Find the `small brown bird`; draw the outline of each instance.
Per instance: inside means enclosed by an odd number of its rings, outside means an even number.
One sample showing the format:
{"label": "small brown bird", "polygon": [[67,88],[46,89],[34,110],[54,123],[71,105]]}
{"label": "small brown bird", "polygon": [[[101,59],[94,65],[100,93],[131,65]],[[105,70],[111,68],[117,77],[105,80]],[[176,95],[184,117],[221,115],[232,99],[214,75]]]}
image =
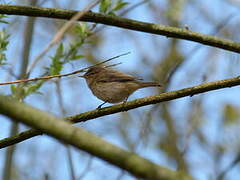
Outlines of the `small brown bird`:
{"label": "small brown bird", "polygon": [[132,93],[141,88],[161,86],[159,83],[153,82],[141,82],[140,79],[131,75],[126,74],[110,68],[99,66],[94,66],[90,68],[89,68],[87,72],[82,76],[79,76],[85,78],[86,81],[93,94],[98,98],[104,101],[105,102],[98,106],[98,108],[101,108],[101,106],[108,102],[114,104],[114,103],[118,103],[123,101],[127,101],[128,98]]}

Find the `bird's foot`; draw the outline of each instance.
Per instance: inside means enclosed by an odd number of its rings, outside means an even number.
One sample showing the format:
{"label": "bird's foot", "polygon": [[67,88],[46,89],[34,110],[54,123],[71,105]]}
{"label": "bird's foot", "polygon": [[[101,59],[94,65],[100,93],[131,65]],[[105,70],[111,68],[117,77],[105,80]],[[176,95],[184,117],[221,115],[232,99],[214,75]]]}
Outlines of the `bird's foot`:
{"label": "bird's foot", "polygon": [[108,102],[105,102],[101,104],[97,107],[97,109],[101,109],[102,106]]}

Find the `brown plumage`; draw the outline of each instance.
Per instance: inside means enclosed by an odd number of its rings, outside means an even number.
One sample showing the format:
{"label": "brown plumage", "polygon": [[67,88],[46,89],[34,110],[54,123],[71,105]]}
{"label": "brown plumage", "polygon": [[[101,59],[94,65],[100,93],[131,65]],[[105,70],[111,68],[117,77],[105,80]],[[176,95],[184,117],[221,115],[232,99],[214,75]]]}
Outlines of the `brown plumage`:
{"label": "brown plumage", "polygon": [[87,72],[82,76],[86,79],[88,86],[91,90],[94,95],[100,99],[104,101],[104,103],[97,108],[99,108],[104,104],[107,102],[110,103],[118,103],[124,101],[126,101],[131,94],[135,91],[141,88],[149,87],[153,87],[160,86],[160,84],[159,83],[151,82],[143,82],[139,80],[142,80],[138,78],[131,75],[126,74],[110,68],[106,68],[101,66],[94,66],[90,68],[89,68]]}

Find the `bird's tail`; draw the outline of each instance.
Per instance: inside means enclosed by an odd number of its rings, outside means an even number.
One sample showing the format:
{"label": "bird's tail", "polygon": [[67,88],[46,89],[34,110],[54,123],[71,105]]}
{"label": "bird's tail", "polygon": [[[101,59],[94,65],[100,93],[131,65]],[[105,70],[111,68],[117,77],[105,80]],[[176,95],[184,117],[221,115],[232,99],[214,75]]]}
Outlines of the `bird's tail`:
{"label": "bird's tail", "polygon": [[162,86],[158,83],[154,82],[141,82],[139,83],[141,87],[141,88],[150,87],[158,87]]}

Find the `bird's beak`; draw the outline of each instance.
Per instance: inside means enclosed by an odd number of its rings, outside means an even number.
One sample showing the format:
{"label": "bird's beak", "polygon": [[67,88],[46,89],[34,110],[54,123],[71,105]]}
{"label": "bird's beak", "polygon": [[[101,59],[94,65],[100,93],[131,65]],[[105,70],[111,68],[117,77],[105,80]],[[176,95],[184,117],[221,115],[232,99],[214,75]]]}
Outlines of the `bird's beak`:
{"label": "bird's beak", "polygon": [[85,76],[83,74],[82,76],[78,76],[78,77],[85,78]]}

